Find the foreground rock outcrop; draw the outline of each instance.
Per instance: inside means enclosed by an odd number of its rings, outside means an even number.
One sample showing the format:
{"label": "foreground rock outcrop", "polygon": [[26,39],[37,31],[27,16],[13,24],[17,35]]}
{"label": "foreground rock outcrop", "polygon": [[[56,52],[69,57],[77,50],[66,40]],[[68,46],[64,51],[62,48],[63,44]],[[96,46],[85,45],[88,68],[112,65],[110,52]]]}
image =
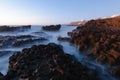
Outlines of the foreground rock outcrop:
{"label": "foreground rock outcrop", "polygon": [[43,26],[42,29],[48,31],[55,31],[60,30],[61,26],[62,25],[52,25],[48,26]]}
{"label": "foreground rock outcrop", "polygon": [[[111,69],[115,72],[110,73],[114,75],[120,76],[120,74],[116,74],[120,72],[120,68],[117,66],[120,66],[120,37],[120,16],[113,18],[101,19],[88,21],[84,26],[80,27],[79,27],[75,30],[72,32],[67,33],[71,36],[71,42],[77,45],[78,46],[80,51],[84,51],[86,54],[86,55],[91,57],[95,60],[101,63],[105,63],[106,64],[111,65],[112,69],[111,67]],[[114,67],[118,67],[115,70],[113,69],[112,68]]]}
{"label": "foreground rock outcrop", "polygon": [[61,46],[53,43],[49,43],[48,45],[43,45],[35,46],[35,45],[30,48],[24,49],[23,48],[22,52],[18,52],[11,56],[9,60],[9,69],[7,75],[6,74],[3,78],[2,73],[1,76],[2,80],[99,80],[96,70],[91,70],[86,67],[87,66],[82,66],[82,64],[81,64],[74,59],[71,55],[67,54],[64,53]]}

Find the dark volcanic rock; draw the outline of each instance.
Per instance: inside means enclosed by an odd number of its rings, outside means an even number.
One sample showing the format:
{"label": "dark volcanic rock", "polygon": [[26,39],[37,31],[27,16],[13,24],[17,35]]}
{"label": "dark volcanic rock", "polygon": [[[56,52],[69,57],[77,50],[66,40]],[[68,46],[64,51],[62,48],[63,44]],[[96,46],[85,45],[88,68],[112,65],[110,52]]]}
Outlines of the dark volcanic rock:
{"label": "dark volcanic rock", "polygon": [[68,37],[61,37],[60,35],[57,39],[57,40],[62,41],[70,41],[70,38]]}
{"label": "dark volcanic rock", "polygon": [[54,44],[55,43],[50,43],[47,45],[43,45],[35,46],[35,45],[30,48],[24,49],[23,48],[22,52],[18,52],[13,55],[9,58],[9,70],[7,74],[7,75],[4,76],[3,80],[98,80],[96,71],[92,70],[89,70],[87,67],[83,66],[75,60],[74,60],[72,56],[68,54],[65,54],[62,49],[62,46]]}
{"label": "dark volcanic rock", "polygon": [[19,30],[30,29],[31,27],[31,25],[27,25],[25,26],[16,26],[14,27],[10,26],[12,27],[8,26],[0,26],[0,32],[13,31]]}
{"label": "dark volcanic rock", "polygon": [[42,28],[43,30],[52,31],[56,31],[60,29],[61,27],[61,25],[51,25],[49,26],[43,26]]}

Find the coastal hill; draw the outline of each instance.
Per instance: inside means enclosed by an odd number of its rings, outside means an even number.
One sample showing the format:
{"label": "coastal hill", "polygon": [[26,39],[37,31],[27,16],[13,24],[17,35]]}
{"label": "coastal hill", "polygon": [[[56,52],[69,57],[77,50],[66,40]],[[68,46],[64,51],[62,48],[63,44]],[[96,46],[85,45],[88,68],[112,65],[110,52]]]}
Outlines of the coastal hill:
{"label": "coastal hill", "polygon": [[72,26],[78,26],[83,25],[87,22],[89,21],[86,20],[80,20],[82,21],[77,21],[71,22],[65,25]]}
{"label": "coastal hill", "polygon": [[[109,25],[109,28],[110,26],[117,26],[118,24],[120,24],[119,18],[120,19],[120,15],[112,15],[113,16],[103,17],[103,18],[96,18],[96,19],[92,19],[92,20],[80,20],[80,21],[74,21],[74,22],[71,22],[65,25],[69,25],[69,26],[82,26],[85,25],[85,24],[87,25],[88,24],[90,26],[94,25],[95,26],[96,25],[96,26],[102,26],[105,27],[105,26]],[[86,24],[87,23],[87,24]]]}

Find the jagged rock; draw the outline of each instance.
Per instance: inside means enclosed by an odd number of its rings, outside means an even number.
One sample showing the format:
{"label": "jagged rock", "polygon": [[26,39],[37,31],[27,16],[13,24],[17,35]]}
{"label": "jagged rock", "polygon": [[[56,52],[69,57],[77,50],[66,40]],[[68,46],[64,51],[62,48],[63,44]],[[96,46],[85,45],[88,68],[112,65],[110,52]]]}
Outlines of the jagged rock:
{"label": "jagged rock", "polygon": [[[84,51],[90,48],[91,48],[91,50],[89,54],[89,56],[96,58],[94,59],[100,62],[106,63],[111,65],[116,64],[119,62],[120,62],[120,47],[119,43],[120,39],[119,34],[120,36],[120,31],[119,31],[120,29],[118,29],[120,24],[116,24],[120,21],[120,18],[109,18],[111,19],[107,19],[93,20],[89,21],[83,26],[79,27],[71,32],[67,33],[71,36],[71,42],[77,45],[78,47],[79,45],[79,50]],[[104,25],[101,23],[104,22]],[[113,23],[109,23],[109,21],[111,22]],[[109,25],[114,25],[112,26]],[[117,21],[114,21],[115,20]]]}
{"label": "jagged rock", "polygon": [[[71,40],[70,42],[78,46],[80,51],[87,52],[87,55],[88,56],[92,58],[94,60],[100,63],[103,63],[108,65],[112,67],[120,66],[120,37],[120,17],[115,17],[117,18],[110,18],[104,19],[92,20],[88,21],[84,26],[81,26],[77,28],[71,32],[68,33],[70,37],[71,35]],[[114,74],[115,72],[114,76],[118,76],[120,71],[119,69],[115,70],[115,71],[113,70]],[[86,51],[90,51],[88,52]]]}
{"label": "jagged rock", "polygon": [[61,27],[61,25],[51,25],[49,26],[43,26],[42,28],[43,30],[52,31],[56,31],[60,29]]}
{"label": "jagged rock", "polygon": [[39,45],[37,46],[35,45],[30,48],[26,48],[21,51],[23,52],[18,52],[12,55],[9,59],[9,69],[7,75],[4,76],[3,80],[100,80],[98,76],[96,71],[95,70],[91,70],[81,64],[74,59],[71,55],[63,53],[62,46],[52,43],[47,44],[49,45]]}

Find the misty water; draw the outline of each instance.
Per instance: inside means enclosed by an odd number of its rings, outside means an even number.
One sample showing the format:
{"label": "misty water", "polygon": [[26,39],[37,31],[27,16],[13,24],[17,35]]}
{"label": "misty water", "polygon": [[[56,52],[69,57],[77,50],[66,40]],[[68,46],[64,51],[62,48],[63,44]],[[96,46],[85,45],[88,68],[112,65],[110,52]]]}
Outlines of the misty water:
{"label": "misty water", "polygon": [[[21,46],[15,47],[12,46],[12,44],[8,44],[7,46],[1,47],[0,52],[0,72],[3,72],[1,73],[6,74],[8,69],[8,64],[9,58],[13,53],[17,51],[21,51],[24,48],[28,48],[32,46],[32,45],[47,44],[50,42],[56,43],[62,45],[63,47],[64,52],[74,56],[76,59],[84,65],[88,66],[89,68],[98,70],[99,72],[99,76],[100,76],[102,80],[116,80],[116,79],[107,73],[106,70],[109,66],[106,66],[102,64],[98,64],[98,63],[92,60],[87,57],[81,52],[78,51],[78,47],[68,42],[65,42],[59,41],[56,39],[60,36],[65,37],[70,37],[67,34],[67,32],[69,32],[76,28],[76,26],[62,26],[60,30],[58,31],[46,31],[42,30],[41,26],[32,26],[31,29],[30,29],[23,31],[6,32],[0,32],[0,37],[1,35],[0,39],[4,38],[4,36],[6,40],[6,36],[11,37],[16,37],[22,35],[29,35],[33,36],[32,39],[46,38],[45,39],[47,40],[35,41]],[[26,38],[24,39],[21,40],[30,39],[32,38],[30,38]],[[14,43],[13,41],[12,43]]]}

